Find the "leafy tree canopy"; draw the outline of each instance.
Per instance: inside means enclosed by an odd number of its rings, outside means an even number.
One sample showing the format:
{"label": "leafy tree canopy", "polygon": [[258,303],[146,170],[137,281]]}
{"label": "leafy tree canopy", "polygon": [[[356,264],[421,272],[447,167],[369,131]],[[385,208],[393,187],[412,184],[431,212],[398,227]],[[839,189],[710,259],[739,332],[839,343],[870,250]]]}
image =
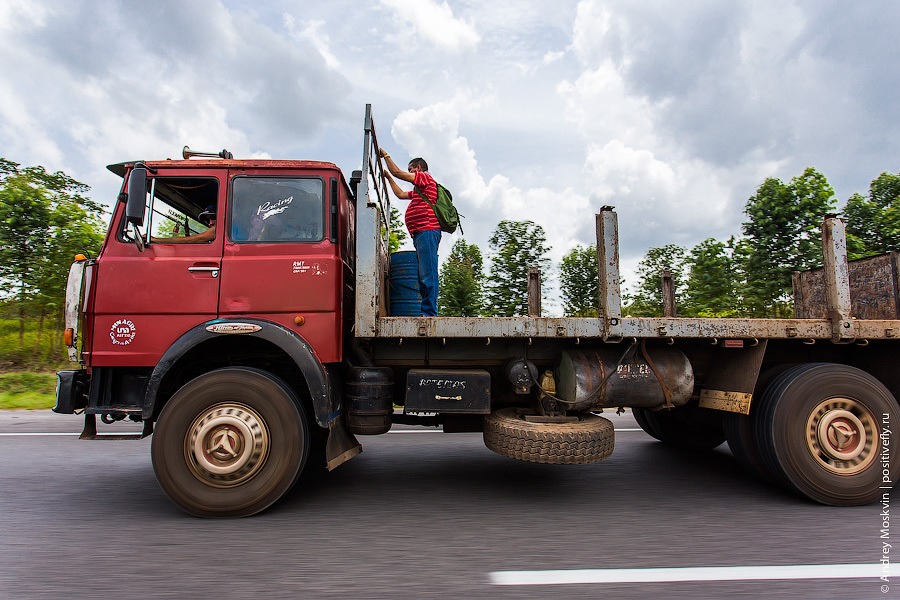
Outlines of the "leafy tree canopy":
{"label": "leafy tree canopy", "polygon": [[709,237],[693,248],[687,257],[686,262],[688,271],[684,310],[679,310],[679,315],[711,317],[738,316],[740,309],[737,286],[739,276],[734,257],[735,239],[733,235],[726,244]]}
{"label": "leafy tree canopy", "polygon": [[49,173],[41,166],[21,168],[19,164],[0,158],[0,279],[7,281],[9,294],[18,304],[22,332],[25,310],[32,308],[44,314],[48,311],[60,314],[64,307],[64,294],[67,272],[75,254],[84,253],[96,256],[103,239],[102,209],[85,195],[90,188],[61,172]]}
{"label": "leafy tree canopy", "polygon": [[391,206],[390,215],[390,231],[388,243],[390,253],[398,251],[402,246],[404,241],[408,238],[402,216],[396,207]]}
{"label": "leafy tree canopy", "polygon": [[454,245],[448,258],[442,267],[439,278],[439,295],[438,300],[439,314],[443,316],[471,317],[480,315],[484,312],[483,275],[483,261],[481,252],[477,244],[469,244],[463,239],[458,239]]}
{"label": "leafy tree canopy", "polygon": [[636,294],[625,296],[626,312],[634,316],[663,316],[663,303],[661,285],[661,278],[664,272],[670,273],[673,278],[675,289],[676,305],[683,304],[685,292],[685,249],[672,243],[664,246],[649,249],[644,258],[638,265],[637,272],[639,282]]}
{"label": "leafy tree canopy", "polygon": [[742,255],[746,284],[743,295],[752,315],[786,317],[792,315],[791,296],[792,287],[791,278],[793,271],[809,269],[821,263],[821,225],[826,215],[834,210],[836,200],[832,189],[824,176],[813,168],[807,168],[802,175],[794,178],[787,184],[773,178],[767,179],[747,202],[745,210],[748,219],[742,226],[747,246]]}
{"label": "leafy tree canopy", "polygon": [[849,257],[855,259],[900,250],[900,175],[884,172],[871,182],[868,197],[858,193],[851,196],[844,209]]}
{"label": "leafy tree canopy", "polygon": [[491,257],[490,277],[487,286],[488,310],[491,316],[507,316],[526,315],[528,309],[527,292],[529,267],[536,266],[545,271],[550,262],[546,255],[550,251],[546,244],[546,237],[543,228],[532,221],[520,221],[502,220],[489,238]]}
{"label": "leafy tree canopy", "polygon": [[560,286],[562,294],[564,316],[589,317],[597,317],[599,312],[599,292],[597,251],[596,244],[586,247],[578,246],[563,257],[560,272]]}

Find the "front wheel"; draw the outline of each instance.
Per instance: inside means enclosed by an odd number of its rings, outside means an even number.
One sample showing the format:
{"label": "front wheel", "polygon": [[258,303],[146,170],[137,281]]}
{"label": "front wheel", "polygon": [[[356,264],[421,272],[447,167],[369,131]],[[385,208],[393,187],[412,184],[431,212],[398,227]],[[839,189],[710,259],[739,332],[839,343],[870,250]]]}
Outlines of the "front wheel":
{"label": "front wheel", "polygon": [[243,517],[262,511],[283,495],[299,477],[309,452],[309,426],[303,408],[290,388],[278,378],[261,370],[243,367],[218,369],[193,379],[176,392],[165,406],[157,422],[151,449],[154,471],[163,490],[173,502],[188,513],[202,517]]}
{"label": "front wheel", "polygon": [[875,378],[862,370],[847,365],[819,363],[800,365],[787,370],[774,380],[760,400],[753,417],[757,445],[768,469],[780,483],[826,505],[863,505],[877,500],[900,474],[900,455],[889,446],[891,429],[900,419],[897,402],[891,393]]}

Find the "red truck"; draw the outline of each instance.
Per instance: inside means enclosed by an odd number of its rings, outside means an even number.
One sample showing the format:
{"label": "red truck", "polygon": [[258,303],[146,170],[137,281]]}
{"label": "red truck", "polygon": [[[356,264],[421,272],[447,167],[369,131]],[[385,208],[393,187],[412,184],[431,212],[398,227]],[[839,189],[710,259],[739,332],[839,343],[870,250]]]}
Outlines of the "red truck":
{"label": "red truck", "polygon": [[[635,318],[622,315],[619,284],[617,216],[608,206],[596,215],[600,300],[598,318],[471,318],[391,316],[388,239],[390,206],[371,109],[366,107],[362,170],[347,180],[332,162],[287,160],[234,160],[226,150],[216,155],[184,151],[184,160],[134,161],[109,166],[123,181],[103,247],[96,258],[75,261],[69,275],[66,305],[68,353],[82,368],[58,373],[57,413],[85,412],[84,439],[98,438],[96,415],[105,423],[126,419],[143,423],[142,438],[152,434],[152,461],[160,486],[175,504],[197,517],[248,516],[269,507],[309,470],[334,468],[362,451],[356,436],[386,433],[395,423],[437,426],[447,433],[482,431],[487,447],[511,458],[543,463],[574,464],[603,460],[614,451],[612,422],[598,415],[605,409],[630,408],[646,433],[674,446],[706,451],[727,441],[738,462],[818,502],[837,505],[869,504],[888,493],[900,470],[900,455],[888,444],[899,415],[900,369],[896,369],[900,319],[855,319],[842,221],[829,217],[823,226],[823,316],[804,319],[739,319]],[[203,213],[215,215],[215,236],[203,243],[170,243],[165,236],[200,232]]]}

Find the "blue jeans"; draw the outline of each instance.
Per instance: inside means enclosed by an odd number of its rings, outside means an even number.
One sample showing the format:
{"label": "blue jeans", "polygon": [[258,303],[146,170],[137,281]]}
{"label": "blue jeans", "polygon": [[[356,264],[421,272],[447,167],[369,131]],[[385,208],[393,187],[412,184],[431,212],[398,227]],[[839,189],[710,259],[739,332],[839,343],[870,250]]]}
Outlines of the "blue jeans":
{"label": "blue jeans", "polygon": [[438,280],[438,248],[441,238],[441,230],[418,231],[412,235],[413,242],[417,255],[419,288],[422,299],[421,312],[422,316],[437,316]]}

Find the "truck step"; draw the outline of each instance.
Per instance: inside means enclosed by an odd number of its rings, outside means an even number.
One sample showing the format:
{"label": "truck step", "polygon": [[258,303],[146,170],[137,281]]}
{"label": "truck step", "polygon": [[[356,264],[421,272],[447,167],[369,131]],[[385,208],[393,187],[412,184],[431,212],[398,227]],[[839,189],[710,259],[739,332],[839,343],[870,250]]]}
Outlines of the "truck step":
{"label": "truck step", "polygon": [[143,439],[152,434],[153,428],[153,424],[150,420],[143,423],[143,429],[141,433],[121,433],[99,434],[97,433],[96,415],[92,414],[85,414],[85,425],[83,431],[78,439],[87,440],[138,440]]}

